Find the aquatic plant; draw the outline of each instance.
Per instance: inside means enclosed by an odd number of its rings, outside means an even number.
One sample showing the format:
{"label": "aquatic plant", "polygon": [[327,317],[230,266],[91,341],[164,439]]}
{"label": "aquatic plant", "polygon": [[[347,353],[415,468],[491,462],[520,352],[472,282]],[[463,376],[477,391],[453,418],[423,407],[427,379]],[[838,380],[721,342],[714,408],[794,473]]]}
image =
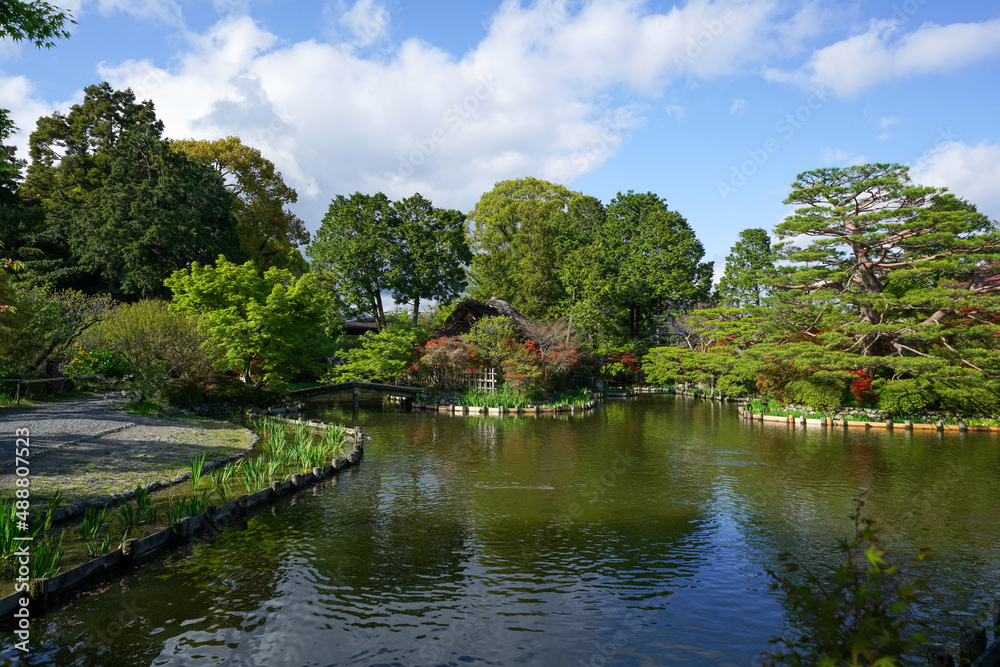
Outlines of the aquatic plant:
{"label": "aquatic plant", "polygon": [[148,490],[142,487],[137,487],[135,491],[135,497],[137,509],[137,522],[142,523],[151,522],[155,523],[157,514],[157,509],[153,503]]}
{"label": "aquatic plant", "polygon": [[197,489],[204,471],[206,455],[202,454],[194,457],[190,460],[192,492]]}
{"label": "aquatic plant", "polygon": [[93,507],[88,507],[85,511],[81,526],[81,535],[83,540],[88,541],[96,539],[110,514],[110,508],[106,507],[101,508]]}
{"label": "aquatic plant", "polygon": [[62,545],[65,534],[65,529],[60,534],[57,544],[52,534],[47,534],[41,541],[37,542],[34,553],[31,559],[31,578],[48,578],[56,575],[61,566],[63,556]]}

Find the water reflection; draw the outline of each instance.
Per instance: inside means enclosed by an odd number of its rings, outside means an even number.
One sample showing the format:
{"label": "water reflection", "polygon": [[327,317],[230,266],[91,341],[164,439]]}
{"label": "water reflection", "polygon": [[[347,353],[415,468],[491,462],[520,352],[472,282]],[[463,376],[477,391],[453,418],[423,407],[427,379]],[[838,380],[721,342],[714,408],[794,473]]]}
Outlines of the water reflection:
{"label": "water reflection", "polygon": [[741,422],[729,406],[664,397],[646,397],[609,404],[589,416],[491,418],[398,412],[367,398],[355,414],[349,399],[322,402],[313,413],[332,421],[359,424],[372,437],[362,469],[281,504],[209,544],[195,545],[112,584],[100,595],[86,595],[54,611],[36,630],[37,649],[25,664],[260,664],[595,664],[749,664],[782,625],[781,601],[767,591],[765,572],[780,551],[791,551],[809,563],[824,559],[851,527],[847,517],[859,487],[869,487],[869,513],[887,527],[887,539],[903,557],[920,544],[936,549],[927,574],[935,582],[928,612],[942,619],[954,611],[984,611],[997,584],[998,520],[992,509],[1000,463],[996,438],[972,434],[952,440],[930,433],[844,431]]}

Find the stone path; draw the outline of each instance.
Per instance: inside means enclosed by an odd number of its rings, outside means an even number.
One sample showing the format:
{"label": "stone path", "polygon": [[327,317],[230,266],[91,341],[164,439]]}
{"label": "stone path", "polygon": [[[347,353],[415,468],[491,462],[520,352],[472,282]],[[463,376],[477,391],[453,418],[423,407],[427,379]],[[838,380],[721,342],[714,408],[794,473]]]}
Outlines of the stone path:
{"label": "stone path", "polygon": [[193,417],[161,418],[126,414],[122,398],[94,396],[67,400],[21,410],[0,410],[0,499],[12,497],[14,478],[14,452],[16,429],[27,428],[30,435],[30,472],[32,497],[39,500],[59,489],[63,495],[63,504],[92,497],[131,490],[138,486],[169,479],[188,470],[190,459],[203,453],[209,461],[245,451],[255,439],[248,430],[228,423]]}

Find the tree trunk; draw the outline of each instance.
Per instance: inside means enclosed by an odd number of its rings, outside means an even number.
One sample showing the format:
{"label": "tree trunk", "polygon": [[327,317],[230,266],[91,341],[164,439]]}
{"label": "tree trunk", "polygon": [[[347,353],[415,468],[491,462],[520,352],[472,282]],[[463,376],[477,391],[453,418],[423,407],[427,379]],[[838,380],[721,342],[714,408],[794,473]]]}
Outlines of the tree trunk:
{"label": "tree trunk", "polygon": [[420,300],[419,297],[414,297],[412,315],[412,324],[416,327],[418,323],[419,309]]}
{"label": "tree trunk", "polygon": [[375,316],[379,331],[381,331],[385,328],[386,324],[381,294],[380,290],[375,292],[376,300],[376,311]]}

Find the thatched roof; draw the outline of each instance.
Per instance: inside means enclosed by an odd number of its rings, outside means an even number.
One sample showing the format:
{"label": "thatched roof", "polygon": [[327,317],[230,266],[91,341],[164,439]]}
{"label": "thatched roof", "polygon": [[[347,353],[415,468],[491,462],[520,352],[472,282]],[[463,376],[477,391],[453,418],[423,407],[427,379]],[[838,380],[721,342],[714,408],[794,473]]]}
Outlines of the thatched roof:
{"label": "thatched roof", "polygon": [[469,333],[474,323],[482,318],[491,317],[506,316],[512,319],[524,338],[531,338],[529,332],[532,322],[503,300],[492,298],[486,302],[467,299],[457,304],[454,310],[442,325],[432,333],[432,337],[450,336],[459,336]]}

